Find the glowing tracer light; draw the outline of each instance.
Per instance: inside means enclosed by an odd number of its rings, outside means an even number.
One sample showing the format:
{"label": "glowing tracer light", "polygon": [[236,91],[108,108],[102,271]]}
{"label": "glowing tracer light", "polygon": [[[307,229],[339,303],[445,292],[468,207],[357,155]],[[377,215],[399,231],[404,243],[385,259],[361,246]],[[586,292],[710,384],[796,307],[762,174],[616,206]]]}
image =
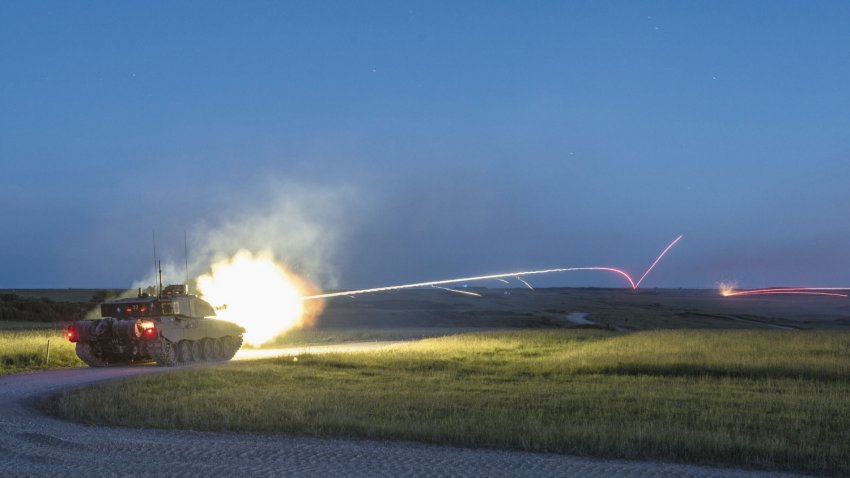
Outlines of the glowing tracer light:
{"label": "glowing tracer light", "polygon": [[511,277],[523,280],[519,277],[526,276],[548,274],[561,272],[584,271],[601,271],[616,274],[624,278],[629,284],[632,289],[637,289],[639,284],[651,271],[675,244],[679,242],[684,236],[680,235],[667,246],[642,276],[640,280],[636,283],[628,273],[620,269],[609,267],[575,267],[528,271],[515,272],[442,280],[406,284],[364,289],[321,294],[308,295],[301,298],[306,301],[312,300],[390,291],[415,288],[441,286],[466,282],[489,280],[498,280]]}
{"label": "glowing tracer light", "polygon": [[815,287],[782,287],[758,289],[736,290],[732,287],[728,285],[721,284],[720,289],[720,294],[725,297],[746,296],[771,295],[801,295],[820,296],[843,297],[848,297],[848,292],[850,292],[850,288],[846,287],[827,287],[823,288]]}
{"label": "glowing tracer light", "polygon": [[635,289],[637,289],[643,281],[660,261],[668,252],[671,249],[683,238],[683,235],[680,235],[672,241],[659,255],[656,259],[644,273],[634,286]]}
{"label": "glowing tracer light", "polygon": [[534,289],[529,283],[518,276],[516,279],[521,282],[531,290],[535,290]]}
{"label": "glowing tracer light", "polygon": [[468,291],[464,291],[445,287],[438,286],[434,285],[433,288],[439,289],[455,293],[461,294],[478,297],[482,297],[482,295],[478,293]]}
{"label": "glowing tracer light", "polygon": [[381,287],[368,289],[354,290],[322,294],[310,295],[302,297],[303,300],[311,300],[353,295],[417,288],[437,286],[502,278],[507,277],[512,277],[547,274],[559,272],[582,271],[605,271],[617,274],[625,278],[634,290],[635,284],[631,277],[625,272],[619,269],[607,267],[576,267],[574,268],[566,268],[516,272],[442,280]]}

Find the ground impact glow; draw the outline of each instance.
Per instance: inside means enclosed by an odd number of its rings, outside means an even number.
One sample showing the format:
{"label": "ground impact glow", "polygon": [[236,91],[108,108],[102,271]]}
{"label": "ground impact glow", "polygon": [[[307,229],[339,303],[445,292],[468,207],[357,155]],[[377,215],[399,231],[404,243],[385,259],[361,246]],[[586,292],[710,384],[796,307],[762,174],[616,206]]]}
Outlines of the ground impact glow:
{"label": "ground impact glow", "polygon": [[750,296],[775,295],[800,295],[817,296],[840,297],[848,297],[850,291],[850,287],[837,288],[833,287],[820,288],[816,287],[780,287],[757,289],[751,289],[737,290],[732,286],[720,284],[720,294],[725,297]]}

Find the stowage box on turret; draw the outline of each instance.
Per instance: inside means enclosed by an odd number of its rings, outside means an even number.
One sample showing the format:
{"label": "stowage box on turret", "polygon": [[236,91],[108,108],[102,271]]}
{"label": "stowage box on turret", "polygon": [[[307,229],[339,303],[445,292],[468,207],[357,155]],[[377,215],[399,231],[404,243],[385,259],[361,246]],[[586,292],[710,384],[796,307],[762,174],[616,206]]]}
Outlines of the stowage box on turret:
{"label": "stowage box on turret", "polygon": [[101,303],[101,319],[75,321],[66,330],[66,337],[76,344],[76,352],[80,359],[91,367],[99,367],[133,362],[154,361],[161,366],[170,366],[205,361],[221,361],[231,359],[241,346],[244,329],[234,323],[212,318],[216,315],[214,307],[196,296],[187,294],[185,285],[168,285],[158,297],[141,294],[136,298],[114,300]]}

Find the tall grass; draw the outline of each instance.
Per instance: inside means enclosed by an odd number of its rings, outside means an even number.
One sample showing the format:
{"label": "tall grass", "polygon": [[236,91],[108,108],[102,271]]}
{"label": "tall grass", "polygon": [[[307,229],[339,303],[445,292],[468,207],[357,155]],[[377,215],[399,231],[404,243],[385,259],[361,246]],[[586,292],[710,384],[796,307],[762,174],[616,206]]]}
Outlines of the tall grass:
{"label": "tall grass", "polygon": [[590,344],[581,348],[565,351],[555,357],[573,370],[584,373],[594,373],[669,376],[699,376],[841,380],[850,379],[850,335],[845,332],[822,332],[721,330],[696,333],[684,331],[646,332],[611,339],[603,343]]}
{"label": "tall grass", "polygon": [[[332,344],[345,342],[390,341],[407,340],[441,336],[459,333],[463,329],[453,328],[425,327],[420,328],[408,327],[391,328],[387,327],[381,328],[374,328],[359,327],[355,328],[309,328],[290,331],[271,340],[257,348],[270,348],[289,347],[297,345],[319,344]],[[247,343],[244,347],[251,348]]]}
{"label": "tall grass", "polygon": [[694,463],[835,474],[850,474],[850,415],[845,404],[850,388],[850,334],[833,332],[663,331],[624,335],[598,331],[541,331],[468,334],[427,340],[385,352],[304,356],[189,370],[172,374],[134,378],[128,382],[66,392],[47,401],[45,406],[65,417],[89,422],[133,426],[257,432],[288,432],[315,435],[417,440],[434,443],[640,459],[658,459]]}
{"label": "tall grass", "polygon": [[81,362],[76,355],[74,345],[64,338],[62,329],[53,327],[26,330],[0,329],[0,375],[46,368],[46,361],[47,341],[50,340],[50,368],[82,366]]}

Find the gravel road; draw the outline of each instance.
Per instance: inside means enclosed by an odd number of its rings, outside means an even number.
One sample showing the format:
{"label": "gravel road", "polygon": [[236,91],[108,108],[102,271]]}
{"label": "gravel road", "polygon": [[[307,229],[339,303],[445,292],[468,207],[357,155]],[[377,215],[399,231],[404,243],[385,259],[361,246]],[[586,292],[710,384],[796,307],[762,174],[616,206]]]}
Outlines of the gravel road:
{"label": "gravel road", "polygon": [[[78,368],[0,376],[0,476],[231,476],[542,476],[707,477],[720,476],[741,477],[796,476],[662,463],[591,459],[561,455],[454,448],[402,442],[383,442],[343,439],[320,439],[284,435],[232,434],[184,431],[99,427],[77,424],[45,416],[33,406],[39,396],[64,389],[149,373],[167,373],[168,369],[151,366],[134,366],[99,369]],[[310,347],[310,353],[385,348],[392,343],[371,343]],[[276,350],[275,355],[304,353],[304,347]],[[240,358],[253,358],[249,350]],[[253,355],[270,355],[265,352]]]}

